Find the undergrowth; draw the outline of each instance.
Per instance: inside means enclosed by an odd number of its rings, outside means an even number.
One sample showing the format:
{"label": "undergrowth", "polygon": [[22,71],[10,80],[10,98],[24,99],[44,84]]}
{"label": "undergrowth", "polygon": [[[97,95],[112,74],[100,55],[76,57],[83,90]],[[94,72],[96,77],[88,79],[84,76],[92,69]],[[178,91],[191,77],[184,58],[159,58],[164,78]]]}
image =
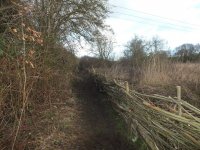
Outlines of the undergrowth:
{"label": "undergrowth", "polygon": [[99,72],[104,73],[108,77],[123,81],[121,82],[128,81],[131,88],[147,94],[163,94],[161,95],[176,97],[176,86],[182,86],[182,98],[195,106],[200,107],[200,94],[199,90],[200,86],[200,67],[199,63],[189,63],[173,62],[168,59],[163,60],[158,59],[154,59],[144,62],[141,68],[136,68],[129,66],[124,66],[118,62],[110,67],[105,68],[101,68],[95,69]]}

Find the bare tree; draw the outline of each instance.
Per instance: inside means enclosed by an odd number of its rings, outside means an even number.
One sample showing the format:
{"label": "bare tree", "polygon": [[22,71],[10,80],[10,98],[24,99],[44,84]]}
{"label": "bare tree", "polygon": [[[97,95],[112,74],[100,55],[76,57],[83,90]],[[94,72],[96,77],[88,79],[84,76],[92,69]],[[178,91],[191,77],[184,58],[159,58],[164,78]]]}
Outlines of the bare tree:
{"label": "bare tree", "polygon": [[86,41],[91,42],[93,37],[97,32],[100,33],[100,31],[106,29],[104,22],[104,20],[107,16],[109,14],[107,0],[100,0],[102,1],[96,0],[30,0],[34,5],[34,13],[33,11],[34,17],[34,23],[42,33],[48,41],[58,42],[65,43],[69,44],[75,40],[81,40],[83,37]]}
{"label": "bare tree", "polygon": [[137,67],[137,68],[141,66],[142,65],[144,60],[146,56],[146,48],[147,44],[146,41],[141,38],[137,36],[136,36],[128,43],[127,48],[124,52],[125,58],[127,58],[131,63],[133,67]]}
{"label": "bare tree", "polygon": [[198,60],[200,55],[199,56],[200,52],[200,48],[199,44],[193,45],[195,44],[184,43],[186,44],[183,44],[177,47],[176,50],[175,56],[179,58],[178,59],[182,61],[183,62],[192,61],[196,61]]}
{"label": "bare tree", "polygon": [[150,41],[150,46],[151,52],[155,53],[159,51],[163,50],[166,45],[166,42],[164,40],[157,36],[154,36]]}
{"label": "bare tree", "polygon": [[93,43],[91,48],[90,51],[95,56],[103,60],[109,60],[111,58],[111,54],[113,51],[113,38],[100,35],[96,35],[96,37],[94,43]]}

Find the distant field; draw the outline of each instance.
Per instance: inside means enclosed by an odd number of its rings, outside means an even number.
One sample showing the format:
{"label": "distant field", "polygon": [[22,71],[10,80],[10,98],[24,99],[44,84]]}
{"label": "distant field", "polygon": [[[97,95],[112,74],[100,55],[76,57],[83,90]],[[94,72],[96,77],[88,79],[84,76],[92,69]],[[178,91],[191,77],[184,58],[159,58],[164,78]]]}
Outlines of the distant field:
{"label": "distant field", "polygon": [[199,91],[200,85],[200,64],[198,63],[185,63],[171,62],[167,60],[163,61],[155,60],[157,61],[148,61],[150,62],[144,64],[140,69],[135,70],[130,67],[125,66],[121,66],[120,64],[112,66],[111,68],[103,69],[99,69],[100,72],[104,72],[106,75],[116,79],[129,81],[133,88],[137,88],[138,90],[146,92],[150,94],[157,93],[162,94],[167,96],[172,95],[176,96],[176,86],[180,85],[182,88],[182,95],[183,99],[187,100],[190,99],[190,103],[194,104],[196,106],[200,107],[200,89]]}

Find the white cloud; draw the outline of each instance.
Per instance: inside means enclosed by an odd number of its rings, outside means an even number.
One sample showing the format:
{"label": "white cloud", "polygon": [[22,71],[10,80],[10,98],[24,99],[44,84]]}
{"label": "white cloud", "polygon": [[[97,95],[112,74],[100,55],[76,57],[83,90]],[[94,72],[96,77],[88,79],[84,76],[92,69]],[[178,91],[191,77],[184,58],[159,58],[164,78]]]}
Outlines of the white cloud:
{"label": "white cloud", "polygon": [[[174,48],[179,45],[185,43],[199,43],[200,41],[199,34],[200,36],[200,0],[151,0],[110,0],[111,7],[113,5],[120,6],[118,7],[113,7],[113,13],[109,19],[107,19],[107,23],[112,27],[115,33],[115,36],[117,40],[117,45],[123,45],[127,43],[135,34],[149,38],[155,35],[159,36],[163,39],[167,40],[170,47]],[[123,51],[123,47],[115,48],[116,53],[119,54]],[[179,19],[185,23],[174,21]],[[153,15],[148,15],[144,13],[139,12],[145,12],[149,14],[155,14]],[[124,9],[120,7],[129,8],[128,9]],[[171,20],[163,19],[165,18],[169,18]],[[164,18],[161,18],[155,16],[160,16]]]}
{"label": "white cloud", "polygon": [[[167,40],[168,44],[172,49],[181,44],[186,43],[200,43],[200,37],[199,39],[200,31],[200,0],[110,0],[110,3],[113,9],[111,10],[114,12],[111,17],[106,20],[106,23],[112,27],[115,33],[114,37],[115,37],[116,41],[115,46],[115,51],[117,56],[121,55],[124,49],[124,45],[133,38],[135,34],[142,36],[148,39],[156,35],[160,36],[161,38]],[[79,55],[82,56],[88,54],[88,51],[82,50]],[[174,21],[179,19],[185,23]],[[113,5],[120,6],[115,8]],[[169,18],[171,20],[163,19],[165,18]],[[125,9],[119,7],[129,8]],[[160,18],[155,16],[162,16]],[[143,13],[140,12],[147,12]],[[152,14],[154,15],[147,15]]]}

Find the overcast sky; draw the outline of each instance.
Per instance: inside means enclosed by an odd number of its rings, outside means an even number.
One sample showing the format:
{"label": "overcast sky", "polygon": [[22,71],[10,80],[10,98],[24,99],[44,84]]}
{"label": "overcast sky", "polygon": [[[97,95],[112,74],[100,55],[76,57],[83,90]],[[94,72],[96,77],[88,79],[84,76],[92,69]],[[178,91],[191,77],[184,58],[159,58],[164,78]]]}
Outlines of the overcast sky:
{"label": "overcast sky", "polygon": [[[168,42],[168,46],[172,49],[184,43],[194,43],[192,44],[200,43],[200,0],[110,0],[110,4],[112,13],[106,21],[107,24],[111,26],[114,32],[114,37],[116,40],[114,47],[114,51],[117,57],[121,54],[127,42],[131,40],[135,36],[133,35],[138,35],[143,37],[149,39],[154,36],[158,36]],[[88,52],[82,52],[81,55],[84,55]]]}

